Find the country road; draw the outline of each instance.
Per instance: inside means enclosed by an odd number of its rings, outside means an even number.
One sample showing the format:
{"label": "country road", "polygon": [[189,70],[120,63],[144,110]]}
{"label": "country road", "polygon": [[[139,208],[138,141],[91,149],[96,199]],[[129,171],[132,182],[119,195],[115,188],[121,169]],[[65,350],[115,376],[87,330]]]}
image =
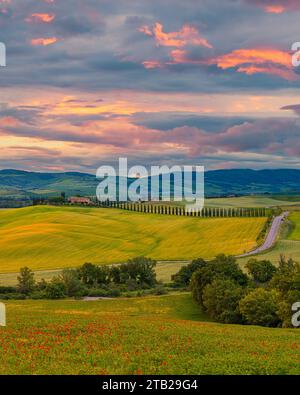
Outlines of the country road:
{"label": "country road", "polygon": [[245,257],[260,253],[265,251],[272,247],[275,243],[279,232],[280,231],[280,227],[285,218],[288,216],[289,212],[285,212],[280,215],[274,218],[271,227],[267,236],[263,244],[254,250],[251,251],[241,255],[237,256],[237,258]]}

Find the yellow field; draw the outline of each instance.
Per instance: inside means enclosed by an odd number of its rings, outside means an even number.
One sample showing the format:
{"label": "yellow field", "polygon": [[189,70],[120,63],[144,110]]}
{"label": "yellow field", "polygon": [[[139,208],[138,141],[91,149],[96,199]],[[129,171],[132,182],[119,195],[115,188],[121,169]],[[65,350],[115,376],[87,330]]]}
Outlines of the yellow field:
{"label": "yellow field", "polygon": [[45,270],[66,267],[73,267],[89,262],[100,264],[121,262],[131,257],[144,255],[161,260],[188,260],[198,257],[211,258],[219,253],[232,254],[239,254],[251,249],[255,246],[257,236],[265,222],[264,218],[203,218],[182,217],[137,213],[114,209],[39,206],[20,209],[4,210],[0,212],[0,272],[5,273],[18,271],[20,267],[26,265],[35,270]]}

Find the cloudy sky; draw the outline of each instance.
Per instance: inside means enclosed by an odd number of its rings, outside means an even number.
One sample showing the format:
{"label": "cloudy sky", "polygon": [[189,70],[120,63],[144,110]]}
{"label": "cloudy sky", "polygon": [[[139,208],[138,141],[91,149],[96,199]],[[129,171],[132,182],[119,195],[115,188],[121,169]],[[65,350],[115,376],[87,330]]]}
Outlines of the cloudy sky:
{"label": "cloudy sky", "polygon": [[300,69],[292,66],[292,44],[300,40],[299,20],[300,16],[300,0],[61,0],[0,0],[0,40],[7,46],[7,67],[0,67],[0,168],[12,168],[39,171],[82,171],[94,173],[99,165],[115,162],[119,156],[127,156],[132,164],[203,164],[207,169],[228,168],[299,168],[300,144]]}

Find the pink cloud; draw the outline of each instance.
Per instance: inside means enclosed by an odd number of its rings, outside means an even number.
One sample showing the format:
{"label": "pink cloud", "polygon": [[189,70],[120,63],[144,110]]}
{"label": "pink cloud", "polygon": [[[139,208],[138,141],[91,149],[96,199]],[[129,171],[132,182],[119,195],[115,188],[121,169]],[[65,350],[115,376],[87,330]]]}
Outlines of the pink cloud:
{"label": "pink cloud", "polygon": [[39,22],[42,23],[51,23],[55,20],[55,16],[54,14],[42,13],[34,13],[29,16],[29,17],[25,19],[26,22],[31,23]]}
{"label": "pink cloud", "polygon": [[249,4],[254,5],[262,9],[267,13],[276,14],[281,14],[287,11],[298,10],[300,10],[300,4],[299,0],[247,0],[245,1]]}
{"label": "pink cloud", "polygon": [[168,65],[179,63],[191,63],[191,60],[187,61],[186,58],[187,52],[185,48],[188,47],[202,47],[212,49],[212,45],[208,41],[208,40],[202,37],[199,31],[196,27],[187,24],[183,25],[179,31],[166,33],[163,29],[163,25],[160,23],[155,23],[153,27],[151,27],[144,25],[138,29],[141,33],[154,38],[157,46],[170,47],[176,48],[169,52],[170,61],[166,62],[162,62],[158,60],[150,59],[143,61],[142,64],[148,69],[161,68]]}
{"label": "pink cloud", "polygon": [[31,41],[31,45],[34,46],[46,46],[54,44],[59,40],[55,37],[50,37],[48,38],[40,38],[32,39]]}
{"label": "pink cloud", "polygon": [[276,49],[270,48],[253,48],[249,49],[237,49],[227,54],[221,55],[213,59],[207,60],[207,64],[215,64],[220,68],[224,70],[232,68],[236,68],[238,72],[244,73],[250,75],[261,73],[275,75],[287,80],[296,80],[298,77],[293,68],[290,53]]}

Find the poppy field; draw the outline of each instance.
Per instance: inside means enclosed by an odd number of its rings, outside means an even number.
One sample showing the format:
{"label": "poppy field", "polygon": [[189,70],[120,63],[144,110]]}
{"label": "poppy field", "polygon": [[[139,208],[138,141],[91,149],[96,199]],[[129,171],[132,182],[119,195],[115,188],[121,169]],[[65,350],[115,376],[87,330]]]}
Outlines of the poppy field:
{"label": "poppy field", "polygon": [[300,374],[300,352],[299,331],[291,329],[271,329],[259,327],[218,324],[206,321],[188,293],[177,293],[164,296],[93,301],[11,301],[7,303],[7,327],[0,327],[0,374],[91,374],[95,375],[110,374]]}

